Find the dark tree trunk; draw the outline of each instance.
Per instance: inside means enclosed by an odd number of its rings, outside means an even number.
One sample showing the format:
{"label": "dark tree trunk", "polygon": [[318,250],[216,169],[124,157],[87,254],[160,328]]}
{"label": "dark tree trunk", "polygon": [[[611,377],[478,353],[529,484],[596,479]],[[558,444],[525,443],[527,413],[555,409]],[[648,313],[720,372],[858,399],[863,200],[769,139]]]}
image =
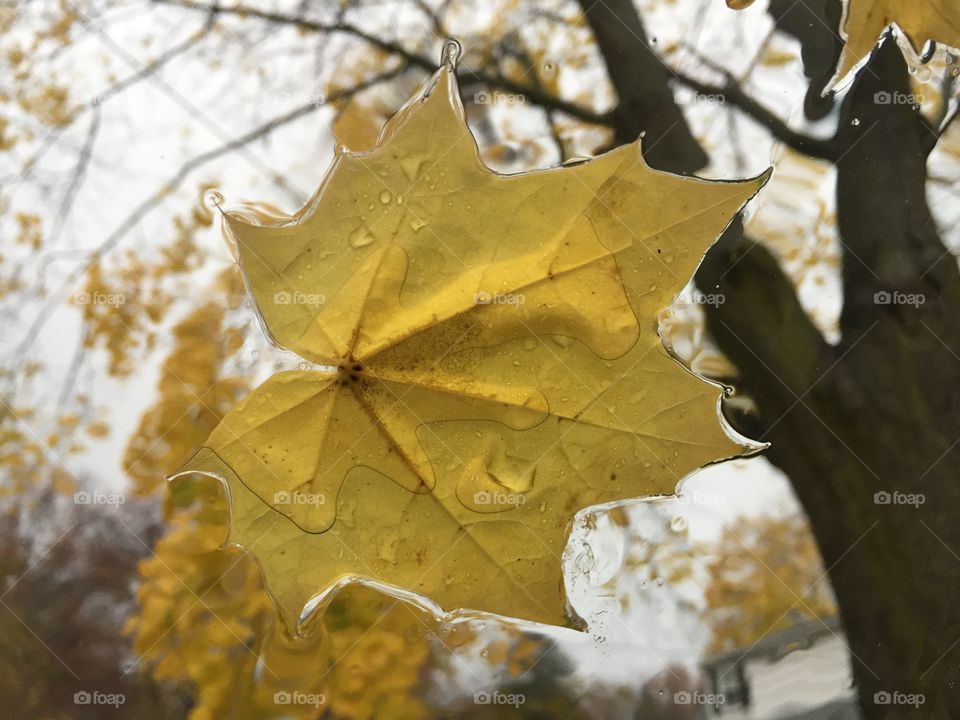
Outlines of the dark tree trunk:
{"label": "dark tree trunk", "polygon": [[[759,416],[740,420],[740,428],[772,444],[767,456],[787,473],[807,512],[838,599],[848,639],[862,707],[867,718],[960,718],[960,604],[960,525],[951,518],[960,453],[960,326],[950,315],[960,304],[960,277],[956,260],[940,241],[925,198],[926,162],[932,132],[909,104],[877,104],[876,93],[910,93],[908,74],[897,46],[889,37],[857,80],[842,109],[838,137],[837,215],[843,254],[844,305],[841,318],[842,341],[834,348],[808,338],[799,346],[792,328],[807,327],[799,335],[813,332],[794,299],[777,301],[783,311],[758,323],[754,307],[770,300],[752,276],[765,263],[768,275],[778,271],[768,253],[760,252],[760,262],[741,262],[731,267],[732,255],[750,251],[728,242],[705,262],[696,280],[727,294],[727,305],[707,312],[710,333],[742,373],[737,386],[756,401]],[[912,694],[924,695],[923,708],[883,702]]]}
{"label": "dark tree trunk", "polygon": [[645,160],[652,166],[678,173],[692,173],[707,165],[708,157],[692,135],[685,117],[675,102],[669,85],[670,71],[650,49],[644,26],[631,0],[581,0],[581,6],[592,28],[609,76],[618,97],[618,103],[613,113],[615,135],[614,146],[634,141],[645,132],[643,147]]}
{"label": "dark tree trunk", "polygon": [[[709,333],[738,369],[737,392],[753,399],[757,413],[729,417],[741,433],[771,443],[766,456],[787,474],[808,515],[838,599],[864,716],[870,720],[901,718],[960,718],[960,524],[952,519],[960,457],[960,322],[951,314],[960,308],[960,275],[956,260],[939,238],[925,198],[926,160],[936,134],[910,105],[876,103],[876,92],[909,94],[908,74],[897,46],[889,37],[860,75],[843,106],[836,141],[838,230],[843,247],[844,304],[839,345],[830,346],[802,310],[792,286],[773,257],[763,246],[745,237],[741,222],[735,221],[707,256],[695,279],[703,291],[724,293],[726,304],[706,308]],[[639,90],[637,76],[669,88],[661,64],[643,41],[627,43],[619,26],[641,27],[632,2],[607,3],[620,17],[598,9],[586,13],[619,95],[632,114],[617,137],[670,124],[677,110],[672,101],[653,107],[628,99]],[[690,169],[681,159],[695,156],[693,148],[647,156],[652,166],[677,172]],[[687,130],[684,135],[661,133],[665,143],[695,143]],[[910,693],[924,696],[920,708],[902,703]],[[884,692],[902,702],[886,705]]]}

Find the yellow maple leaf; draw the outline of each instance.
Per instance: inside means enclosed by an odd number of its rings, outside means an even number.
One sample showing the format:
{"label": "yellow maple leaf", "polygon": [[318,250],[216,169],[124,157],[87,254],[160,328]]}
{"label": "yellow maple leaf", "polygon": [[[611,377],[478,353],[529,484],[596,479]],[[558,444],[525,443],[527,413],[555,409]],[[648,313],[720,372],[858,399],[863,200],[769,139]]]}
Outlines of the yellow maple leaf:
{"label": "yellow maple leaf", "polygon": [[[845,42],[836,72],[829,86],[843,82],[854,68],[868,57],[883,33],[891,24],[896,24],[909,40],[915,53],[920,55],[927,41],[936,41],[954,48],[960,47],[960,4],[954,0],[845,0],[843,18],[841,22],[841,34]],[[753,5],[754,0],[727,0],[728,7],[735,10],[743,10]]]}
{"label": "yellow maple leaf", "polygon": [[954,0],[870,0],[848,0],[845,6],[842,33],[846,41],[834,81],[842,81],[854,67],[866,58],[876,45],[884,30],[894,23],[906,34],[916,52],[920,54],[925,43],[931,40],[943,43],[952,47],[960,47],[960,4]]}
{"label": "yellow maple leaf", "polygon": [[575,166],[511,176],[498,175],[484,167],[463,115],[452,64],[448,62],[388,124],[377,146],[363,153],[340,152],[320,189],[298,213],[286,218],[251,207],[227,214],[227,227],[260,314],[275,342],[315,364],[313,368],[276,373],[225,416],[202,450],[180,473],[198,472],[225,480],[231,497],[230,540],[256,555],[287,627],[295,627],[305,605],[318,593],[359,575],[426,595],[446,609],[471,608],[552,623],[564,621],[561,559],[572,515],[585,506],[648,494],[673,492],[679,479],[696,468],[740,450],[718,423],[718,390],[685,371],[661,348],[656,316],[682,289],[709,245],[767,178],[718,183],[657,172],[644,165],[637,142]]}

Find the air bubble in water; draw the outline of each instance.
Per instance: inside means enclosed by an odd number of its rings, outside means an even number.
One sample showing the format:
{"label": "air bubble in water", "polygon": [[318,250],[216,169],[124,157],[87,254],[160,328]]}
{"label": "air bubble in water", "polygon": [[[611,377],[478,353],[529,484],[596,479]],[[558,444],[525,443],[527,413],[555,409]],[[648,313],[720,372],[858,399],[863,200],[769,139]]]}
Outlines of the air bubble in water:
{"label": "air bubble in water", "polygon": [[575,565],[579,571],[585,574],[589,574],[594,567],[595,563],[595,560],[592,549],[589,545],[585,545],[583,551],[576,556],[575,561]]}
{"label": "air bubble in water", "polygon": [[446,38],[441,51],[441,65],[448,65],[452,68],[456,68],[462,52],[462,48],[459,42],[453,38]]}
{"label": "air bubble in water", "polygon": [[205,207],[209,209],[220,209],[224,199],[223,195],[218,191],[209,187],[202,195],[202,202]]}

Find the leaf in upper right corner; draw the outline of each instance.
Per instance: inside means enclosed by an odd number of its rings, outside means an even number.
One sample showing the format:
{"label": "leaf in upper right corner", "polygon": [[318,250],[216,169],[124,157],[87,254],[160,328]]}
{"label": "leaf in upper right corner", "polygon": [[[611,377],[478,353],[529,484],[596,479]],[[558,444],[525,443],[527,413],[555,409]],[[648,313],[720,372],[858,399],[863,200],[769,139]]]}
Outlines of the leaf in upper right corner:
{"label": "leaf in upper right corner", "polygon": [[[877,44],[884,31],[894,23],[905,34],[918,55],[928,41],[933,41],[955,48],[960,47],[960,2],[954,0],[845,0],[840,32],[845,42],[836,73],[827,87],[833,87],[843,82],[857,65],[864,61]],[[735,10],[743,10],[753,5],[754,0],[726,0],[727,6]]]}
{"label": "leaf in upper right corner", "polygon": [[842,29],[846,42],[833,83],[842,82],[856,66],[868,56],[885,30],[893,23],[905,33],[918,55],[926,43],[931,40],[952,47],[960,47],[960,2],[953,0],[847,0]]}

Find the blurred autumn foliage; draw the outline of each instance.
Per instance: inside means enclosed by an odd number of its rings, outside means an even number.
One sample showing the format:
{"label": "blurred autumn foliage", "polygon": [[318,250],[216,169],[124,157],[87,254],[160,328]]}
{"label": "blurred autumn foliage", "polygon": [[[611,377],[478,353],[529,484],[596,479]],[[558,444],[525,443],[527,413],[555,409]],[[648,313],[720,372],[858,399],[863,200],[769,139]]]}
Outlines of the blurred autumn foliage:
{"label": "blurred autumn foliage", "polygon": [[711,650],[717,653],[750,646],[761,638],[805,620],[834,618],[837,610],[817,549],[804,517],[798,514],[790,514],[782,517],[770,516],[744,517],[726,527],[716,546],[700,548],[712,557],[707,567],[709,578],[706,593],[706,620],[712,630]]}

